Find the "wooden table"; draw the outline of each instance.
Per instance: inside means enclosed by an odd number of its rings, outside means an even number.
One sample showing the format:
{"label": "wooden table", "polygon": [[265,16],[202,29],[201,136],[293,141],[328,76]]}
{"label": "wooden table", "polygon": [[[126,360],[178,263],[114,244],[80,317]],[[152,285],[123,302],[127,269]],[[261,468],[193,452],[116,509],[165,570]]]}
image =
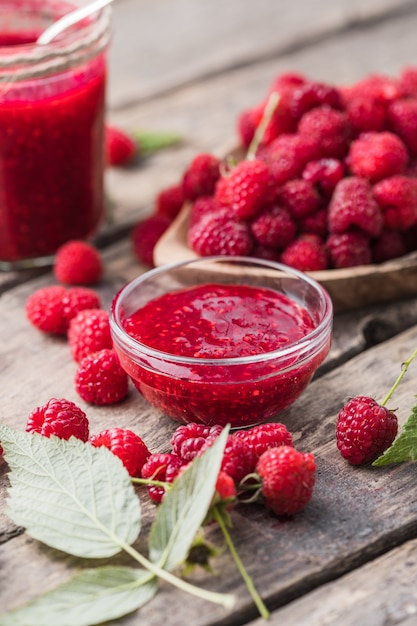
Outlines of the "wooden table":
{"label": "wooden table", "polygon": [[[105,279],[97,289],[106,308],[121,285],[144,270],[132,256],[128,233],[132,224],[152,210],[152,201],[159,190],[178,180],[184,167],[198,151],[211,151],[220,156],[236,142],[235,121],[238,111],[259,101],[273,77],[283,71],[298,71],[322,81],[350,83],[371,72],[395,74],[405,65],[417,65],[417,7],[408,0],[331,1],[227,0],[176,0],[116,0],[114,7],[114,37],[110,54],[109,120],[127,129],[172,130],[183,135],[184,142],[128,169],[108,170],[106,184],[114,205],[114,223],[99,239],[106,265]],[[382,469],[350,467],[337,453],[334,435],[336,415],[347,398],[361,393],[381,400],[396,378],[401,364],[417,346],[417,298],[336,315],[332,351],[314,382],[292,407],[279,417],[292,430],[298,448],[315,453],[319,472],[312,502],[291,521],[283,523],[259,506],[237,507],[233,514],[233,536],[241,557],[272,614],[270,624],[290,626],[367,626],[412,625],[417,623],[417,501],[415,464],[407,463]],[[28,325],[24,312],[25,301],[37,288],[55,283],[51,272],[24,271],[0,274],[1,421],[23,429],[30,411],[53,397],[65,397],[85,408],[93,432],[112,426],[130,427],[143,437],[153,451],[166,451],[175,424],[151,408],[132,390],[126,402],[110,407],[85,406],[72,386],[75,368],[65,340],[44,336]],[[0,459],[0,612],[18,605],[66,579],[81,566],[78,559],[61,555],[31,539],[11,522],[5,512],[8,467]],[[233,612],[190,598],[163,583],[154,601],[119,622],[125,626],[230,625],[262,624],[227,550],[214,561],[215,576],[200,572],[190,578],[205,588],[234,593],[238,599]],[[416,365],[412,366],[392,401],[403,424],[416,398]],[[206,530],[208,539],[220,544],[221,535],[214,525]],[[144,504],[147,523],[153,515],[153,505]]]}

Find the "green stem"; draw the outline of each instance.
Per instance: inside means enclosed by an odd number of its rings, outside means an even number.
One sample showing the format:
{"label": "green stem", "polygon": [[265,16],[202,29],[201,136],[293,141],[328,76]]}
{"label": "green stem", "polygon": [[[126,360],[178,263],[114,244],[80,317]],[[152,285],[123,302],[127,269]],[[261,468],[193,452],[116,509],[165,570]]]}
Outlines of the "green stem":
{"label": "green stem", "polygon": [[251,578],[247,572],[237,552],[220,511],[216,506],[213,509],[214,515],[220,527],[231,554],[242,577],[253,600],[261,616],[265,619],[269,619],[270,614],[264,603],[258,593]]}
{"label": "green stem", "polygon": [[166,489],[173,485],[169,483],[152,479],[146,479],[134,477],[131,477],[131,481],[132,483],[144,485],[149,486],[158,486],[163,488]]}
{"label": "green stem", "polygon": [[280,98],[279,94],[273,91],[269,98],[265,107],[261,121],[256,130],[247,152],[246,157],[247,160],[252,160],[256,158],[256,154],[259,146],[263,138],[266,129],[272,117],[274,112],[278,105]]}
{"label": "green stem", "polygon": [[390,390],[381,403],[381,406],[385,406],[390,399],[400,383],[413,359],[417,356],[417,348],[413,353],[409,358],[409,359],[402,363],[401,372],[398,377],[394,384]]}

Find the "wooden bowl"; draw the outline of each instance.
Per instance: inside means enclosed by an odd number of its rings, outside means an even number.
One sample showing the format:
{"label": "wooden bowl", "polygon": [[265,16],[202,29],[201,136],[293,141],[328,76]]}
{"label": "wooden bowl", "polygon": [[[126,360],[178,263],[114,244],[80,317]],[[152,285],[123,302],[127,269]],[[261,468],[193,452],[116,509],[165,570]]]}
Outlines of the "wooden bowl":
{"label": "wooden bowl", "polygon": [[[372,264],[348,268],[309,272],[307,273],[324,286],[331,296],[335,311],[344,311],[388,302],[417,295],[417,251],[405,256],[379,264]],[[189,206],[185,205],[180,213],[160,239],[157,244],[154,251],[154,261],[157,266],[188,260],[199,256],[187,245],[187,238],[189,214]]]}

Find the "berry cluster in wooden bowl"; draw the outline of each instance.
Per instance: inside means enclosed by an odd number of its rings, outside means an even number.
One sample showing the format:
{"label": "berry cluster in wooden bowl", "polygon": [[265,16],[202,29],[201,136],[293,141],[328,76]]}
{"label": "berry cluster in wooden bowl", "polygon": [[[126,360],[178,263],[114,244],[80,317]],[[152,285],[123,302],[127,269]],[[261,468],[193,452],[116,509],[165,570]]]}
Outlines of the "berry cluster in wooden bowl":
{"label": "berry cluster in wooden bowl", "polygon": [[[417,288],[417,68],[404,68],[398,77],[371,75],[350,86],[337,86],[315,81],[293,72],[276,76],[261,104],[241,112],[237,120],[240,147],[231,157],[220,159],[211,154],[197,154],[175,186],[162,190],[156,199],[152,221],[174,221],[168,228],[160,225],[153,260],[156,265],[197,256],[209,256],[219,254],[250,256],[277,261],[310,274],[327,286],[338,310],[415,294]],[[142,237],[137,236],[135,250],[140,258]]]}

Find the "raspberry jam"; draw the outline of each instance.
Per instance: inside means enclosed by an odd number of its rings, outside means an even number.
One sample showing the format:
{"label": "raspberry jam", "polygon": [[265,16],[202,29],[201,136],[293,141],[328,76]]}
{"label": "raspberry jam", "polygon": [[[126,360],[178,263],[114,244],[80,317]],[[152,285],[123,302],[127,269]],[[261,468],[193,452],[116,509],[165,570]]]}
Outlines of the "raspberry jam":
{"label": "raspberry jam", "polygon": [[159,410],[174,419],[186,423],[192,421],[209,425],[230,423],[232,427],[248,426],[269,420],[293,402],[306,387],[329,351],[331,322],[326,322],[326,331],[318,333],[319,321],[316,314],[281,291],[261,286],[209,282],[169,291],[138,306],[137,302],[147,291],[146,279],[142,285],[137,284],[135,305],[135,288],[128,287],[126,297],[123,289],[114,299],[112,315],[112,330],[114,345],[123,366],[142,395]]}
{"label": "raspberry jam", "polygon": [[47,263],[60,245],[69,240],[88,237],[97,227],[103,214],[103,185],[104,153],[103,148],[106,71],[105,51],[108,38],[108,18],[102,14],[93,21],[86,21],[79,28],[45,46],[36,45],[35,40],[46,26],[41,19],[55,20],[70,9],[68,4],[30,0],[1,0],[0,31],[0,269],[7,269]]}

